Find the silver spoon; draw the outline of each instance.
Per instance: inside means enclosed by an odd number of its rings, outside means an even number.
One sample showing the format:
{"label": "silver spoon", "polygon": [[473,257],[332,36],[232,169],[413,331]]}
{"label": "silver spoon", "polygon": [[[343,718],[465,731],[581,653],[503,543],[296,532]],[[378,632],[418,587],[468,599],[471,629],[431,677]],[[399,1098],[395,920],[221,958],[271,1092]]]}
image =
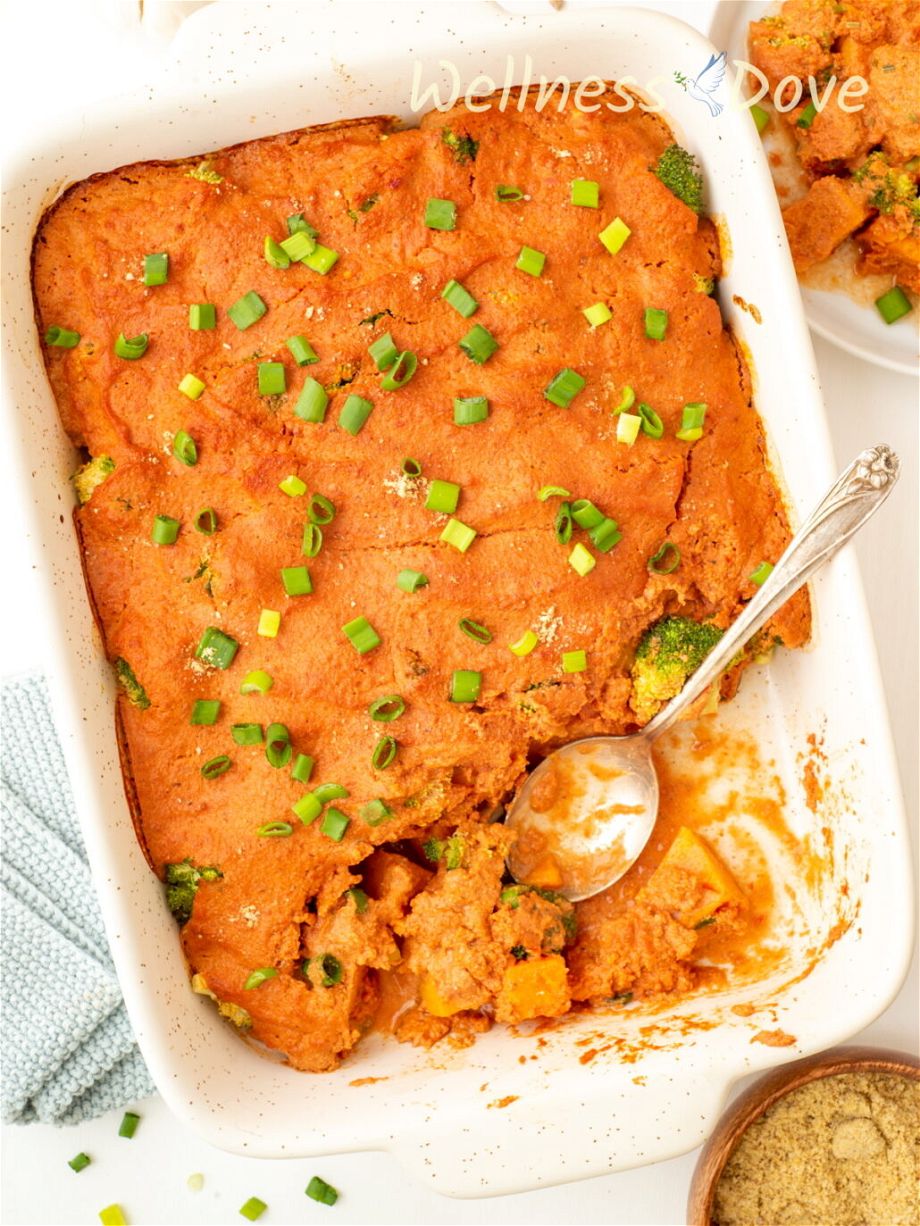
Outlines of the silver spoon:
{"label": "silver spoon", "polygon": [[656,823],[660,791],[651,752],[653,744],[727,668],[760,627],[879,509],[897,479],[900,465],[897,456],[884,444],[865,450],[847,467],[787,547],[768,578],[683,687],[639,732],[626,736],[596,736],[576,741],[555,750],[528,776],[512,802],[506,821],[516,835],[506,863],[515,879],[524,883],[549,855],[562,880],[552,887],[574,902],[590,897],[609,887],[627,872],[644,848]]}

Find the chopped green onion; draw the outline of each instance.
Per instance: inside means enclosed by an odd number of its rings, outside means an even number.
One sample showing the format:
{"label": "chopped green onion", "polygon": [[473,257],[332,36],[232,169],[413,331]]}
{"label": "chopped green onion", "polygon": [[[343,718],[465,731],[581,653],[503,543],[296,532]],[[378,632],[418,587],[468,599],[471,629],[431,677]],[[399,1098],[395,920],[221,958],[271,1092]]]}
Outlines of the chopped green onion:
{"label": "chopped green onion", "polygon": [[323,542],[323,535],[322,528],[318,525],[307,521],[304,526],[302,545],[302,554],[310,558],[314,558],[318,555],[322,548]]}
{"label": "chopped green onion", "polygon": [[279,246],[287,258],[289,263],[294,262],[303,262],[316,248],[316,239],[305,230],[298,230],[282,241]]}
{"label": "chopped green onion", "polygon": [[199,399],[205,389],[205,383],[191,373],[187,373],[181,380],[177,387],[179,391],[193,401]]}
{"label": "chopped green onion", "polygon": [[426,509],[432,510],[440,513],[451,514],[456,510],[461,490],[460,485],[439,479],[433,479],[430,483],[425,505]]}
{"label": "chopped green onion", "polygon": [[477,324],[458,342],[459,348],[476,364],[482,365],[490,358],[499,347],[498,343],[490,332],[484,326]]}
{"label": "chopped green onion", "polygon": [[664,427],[661,419],[649,405],[645,403],[640,403],[638,407],[638,411],[642,421],[642,429],[645,434],[653,438],[662,438],[664,431]]}
{"label": "chopped green onion", "polygon": [[572,517],[577,525],[587,531],[604,522],[604,514],[588,499],[579,499],[571,504]]}
{"label": "chopped green onion", "polygon": [[313,589],[310,574],[306,566],[281,568],[281,580],[286,594],[290,597],[302,596],[312,593]]}
{"label": "chopped green onion", "polygon": [[486,645],[492,642],[493,636],[491,632],[484,626],[467,617],[462,617],[458,623],[459,629],[466,635],[478,643]]}
{"label": "chopped green onion", "polygon": [[440,540],[451,545],[461,553],[465,553],[475,539],[477,532],[457,519],[451,517],[440,536]]}
{"label": "chopped green onion", "polygon": [[381,639],[373,627],[364,616],[359,616],[342,627],[343,632],[360,655],[366,654],[381,644]]}
{"label": "chopped green onion", "polygon": [[594,328],[600,326],[609,321],[612,317],[612,312],[605,302],[600,301],[587,308],[583,309],[583,314],[589,323]]}
{"label": "chopped green onion", "polygon": [[809,101],[796,120],[796,126],[801,129],[808,130],[811,126],[817,114],[817,109],[814,101]]}
{"label": "chopped green onion", "polygon": [[169,257],[167,252],[146,255],[144,261],[144,272],[143,281],[144,285],[149,287],[163,285],[168,281],[169,265]]}
{"label": "chopped green onion", "polygon": [[428,585],[429,581],[428,577],[422,573],[411,569],[403,569],[397,574],[396,584],[402,591],[410,593],[417,591],[421,587]]}
{"label": "chopped green onion", "polygon": [[289,235],[301,232],[305,233],[310,237],[315,239],[318,233],[315,228],[306,221],[302,213],[298,213],[288,216],[286,223]]}
{"label": "chopped green onion", "polygon": [[516,186],[503,184],[498,184],[495,189],[495,196],[497,201],[501,203],[517,202],[523,200],[525,194],[522,189]]}
{"label": "chopped green onion", "polygon": [[191,725],[209,726],[216,723],[222,703],[218,700],[196,700],[193,705],[190,721]]}
{"label": "chopped green onion", "polygon": [[203,661],[208,665],[223,670],[229,668],[239,648],[237,641],[216,627],[207,627],[203,633],[194,653],[195,657]]}
{"label": "chopped green onion", "polygon": [[321,814],[323,806],[322,802],[311,792],[307,792],[291,806],[293,811],[304,825],[309,825]]}
{"label": "chopped green onion", "polygon": [[290,267],[291,257],[285,249],[269,236],[265,236],[263,247],[264,258],[271,267],[282,270]]}
{"label": "chopped green onion", "polygon": [[114,344],[114,351],[116,355],[125,360],[139,360],[147,350],[149,342],[149,335],[145,332],[128,339],[123,332],[118,335]]}
{"label": "chopped green onion", "polygon": [[410,457],[405,457],[401,464],[401,471],[409,477],[420,477],[422,474],[422,465],[418,460]]}
{"label": "chopped green onion", "polygon": [[405,712],[406,706],[404,699],[399,694],[390,694],[374,700],[369,707],[369,713],[372,719],[379,722],[391,722],[399,717]]}
{"label": "chopped green onion", "polygon": [[189,306],[189,312],[188,325],[191,330],[213,330],[216,326],[216,307],[212,304],[193,304]]}
{"label": "chopped green onion", "polygon": [[323,386],[314,378],[308,377],[305,381],[300,394],[294,408],[295,415],[305,421],[318,424],[324,422],[329,397]]}
{"label": "chopped green onion", "polygon": [[752,104],[749,109],[757,130],[761,135],[769,123],[770,118],[769,113],[763,108],[756,104]]}
{"label": "chopped green onion", "polygon": [[128,1111],[124,1113],[121,1123],[118,1130],[118,1136],[129,1139],[133,1138],[140,1120],[140,1116],[136,1113]]}
{"label": "chopped green onion", "polygon": [[231,735],[234,743],[241,746],[258,745],[262,744],[264,739],[262,726],[257,723],[242,723],[231,725]]}
{"label": "chopped green onion", "polygon": [[619,252],[631,234],[631,230],[618,215],[598,236],[601,242],[611,255],[615,255]]}
{"label": "chopped green onion", "polygon": [[322,973],[322,985],[327,988],[335,986],[342,981],[343,971],[342,965],[339,959],[330,954],[323,954],[319,960]]}
{"label": "chopped green onion", "polygon": [[676,437],[683,441],[695,441],[702,436],[705,417],[707,410],[707,405],[703,403],[688,403],[683,406],[681,429],[676,433]]}
{"label": "chopped green onion", "polygon": [[890,325],[909,313],[913,310],[911,302],[900,285],[897,285],[875,300],[875,305],[886,324]]}
{"label": "chopped green onion", "polygon": [[127,1226],[127,1220],[120,1205],[113,1204],[100,1210],[98,1215],[102,1226]]}
{"label": "chopped green onion", "polygon": [[180,521],[167,515],[160,514],[155,517],[152,529],[151,538],[154,544],[160,546],[165,546],[174,544],[179,534],[180,526]]}
{"label": "chopped green onion", "polygon": [[344,836],[350,823],[350,819],[340,810],[331,806],[326,811],[320,826],[321,833],[336,842],[340,842]]}
{"label": "chopped green onion", "polygon": [[450,695],[450,701],[458,703],[472,703],[478,700],[481,690],[482,675],[479,671],[463,670],[456,670],[452,673]]}
{"label": "chopped green onion", "polygon": [[312,1176],[306,1188],[306,1195],[315,1201],[331,1206],[335,1204],[338,1198],[338,1191],[318,1176]]}
{"label": "chopped green onion", "polygon": [[298,366],[303,367],[318,362],[318,357],[309,341],[303,335],[299,334],[288,338],[285,343]]}
{"label": "chopped green onion", "polygon": [[258,294],[254,291],[249,291],[240,298],[229,307],[227,313],[239,331],[245,330],[258,321],[267,312],[267,306]]}
{"label": "chopped green onion", "polygon": [[647,567],[650,572],[660,575],[668,575],[676,571],[681,561],[681,552],[678,546],[666,540],[648,560]]}
{"label": "chopped green onion", "polygon": [[772,564],[768,562],[761,562],[749,577],[751,583],[761,587],[767,580],[774,569]]}
{"label": "chopped green onion", "polygon": [[526,245],[521,248],[515,265],[517,269],[536,277],[541,277],[547,256],[543,253]]}
{"label": "chopped green onion", "polygon": [[197,462],[198,457],[196,444],[190,435],[184,430],[179,430],[174,437],[173,446],[173,454],[176,459],[187,466],[194,466]]}
{"label": "chopped green onion", "polygon": [[668,325],[669,318],[667,310],[655,308],[645,308],[644,313],[644,328],[646,337],[658,341],[664,341]]}
{"label": "chopped green onion", "polygon": [[231,768],[232,762],[228,755],[219,755],[202,764],[201,773],[204,778],[210,780],[215,779],[221,776]]}
{"label": "chopped green onion", "polygon": [[532,630],[528,629],[524,633],[515,643],[509,644],[509,648],[517,657],[524,657],[528,655],[537,647],[539,640],[537,635]]}
{"label": "chopped green onion", "polygon": [[312,775],[315,763],[312,756],[302,753],[298,753],[295,759],[291,772],[291,776],[295,781],[303,783],[308,783]]}
{"label": "chopped green onion", "polygon": [[566,544],[570,541],[573,530],[573,522],[570,502],[561,503],[554,520],[554,529],[557,541],[562,544]]}
{"label": "chopped green onion", "polygon": [[381,389],[388,391],[398,390],[409,382],[416,372],[418,365],[418,359],[416,354],[407,350],[400,353],[388,372],[381,381]]}
{"label": "chopped green onion", "polygon": [[348,396],[339,414],[339,425],[353,436],[357,436],[365,424],[373,409],[373,402],[354,394]]}
{"label": "chopped green onion", "polygon": [[622,412],[617,415],[616,437],[618,442],[631,446],[635,443],[642,427],[643,420],[641,416]]}
{"label": "chopped green onion", "polygon": [[306,484],[297,476],[292,474],[283,479],[279,484],[279,489],[290,497],[299,497],[306,493]]}
{"label": "chopped green onion", "polygon": [[390,333],[386,332],[368,347],[368,352],[380,372],[386,371],[396,361],[399,352]]}
{"label": "chopped green onion", "polygon": [[476,424],[487,419],[489,415],[489,403],[487,398],[483,396],[454,398],[454,422],[458,425]]}
{"label": "chopped green onion", "polygon": [[587,381],[577,372],[570,368],[564,368],[555,375],[544,391],[544,397],[552,403],[563,408],[568,408],[576,395],[582,391]]}
{"label": "chopped green onion", "polygon": [[258,392],[260,396],[282,395],[286,390],[286,369],[283,363],[270,361],[259,363],[257,376]]}
{"label": "chopped green onion", "polygon": [[266,758],[271,766],[277,769],[285,766],[290,762],[292,755],[292,748],[290,742],[290,732],[285,725],[278,723],[268,724],[265,734],[265,750]]}
{"label": "chopped green onion", "polygon": [[452,279],[448,281],[440,296],[464,318],[468,318],[473,315],[478,308],[479,304],[475,298],[458,282]]}
{"label": "chopped green onion", "polygon": [[273,678],[263,670],[254,670],[246,675],[240,687],[240,694],[266,693],[272,688]]}
{"label": "chopped green onion", "polygon": [[587,548],[579,542],[574,547],[569,556],[569,563],[581,577],[585,577],[593,570],[596,565],[596,560]]}
{"label": "chopped green onion", "polygon": [[587,655],[585,650],[575,650],[562,653],[562,663],[563,671],[567,673],[574,673],[586,671],[587,667]]}
{"label": "chopped green onion", "polygon": [[273,967],[265,967],[253,970],[247,978],[244,984],[244,990],[252,990],[257,988],[270,979],[277,977],[278,973],[277,969]]}
{"label": "chopped green onion", "polygon": [[364,804],[360,811],[360,816],[366,824],[373,827],[381,824],[389,819],[394,813],[382,799],[374,799]]}
{"label": "chopped green onion", "polygon": [[627,412],[634,405],[636,397],[633,388],[627,384],[623,386],[620,400],[617,405],[612,411],[613,415]]}
{"label": "chopped green onion", "polygon": [[561,497],[566,498],[570,497],[570,491],[561,486],[551,485],[545,485],[539,490],[537,496],[539,501],[543,502],[547,501],[550,497]]}
{"label": "chopped green onion", "polygon": [[577,206],[599,208],[599,184],[594,181],[583,179],[576,179],[571,181],[571,203]]}
{"label": "chopped green onion", "polygon": [[383,770],[388,768],[395,759],[398,749],[398,742],[391,736],[383,736],[378,741],[371,756],[371,764],[374,770]]}
{"label": "chopped green onion", "polygon": [[258,837],[268,838],[289,837],[293,834],[293,828],[289,822],[275,820],[264,824],[256,828],[256,833]]}
{"label": "chopped green onion", "polygon": [[81,338],[80,333],[60,326],[52,325],[45,331],[45,342],[50,346],[68,349],[76,347]]}
{"label": "chopped green onion", "polygon": [[354,902],[355,908],[357,914],[366,914],[369,903],[369,897],[363,890],[357,887],[351,887],[344,893]]}
{"label": "chopped green onion", "polygon": [[606,516],[601,523],[591,528],[589,534],[591,541],[600,552],[607,553],[622,539],[622,534],[619,530],[616,522]]}
{"label": "chopped green onion", "polygon": [[68,1161],[68,1166],[76,1172],[79,1172],[89,1165],[91,1160],[87,1154],[81,1152],[72,1159]]}
{"label": "chopped green onion", "polygon": [[334,782],[319,785],[314,790],[314,794],[321,804],[325,804],[332,800],[348,798],[350,794],[348,789],[342,785]]}
{"label": "chopped green onion", "polygon": [[334,503],[328,498],[322,494],[314,493],[309,500],[307,515],[311,523],[322,526],[328,525],[335,518],[336,510]]}
{"label": "chopped green onion", "polygon": [[281,612],[263,608],[260,613],[257,629],[257,633],[263,637],[276,638],[280,627],[281,619]]}
{"label": "chopped green onion", "polygon": [[424,215],[424,223],[428,228],[443,231],[452,231],[456,228],[457,212],[455,203],[449,200],[436,198],[429,198],[426,204]]}
{"label": "chopped green onion", "polygon": [[301,260],[302,264],[319,274],[325,276],[339,260],[339,253],[316,242],[314,249]]}

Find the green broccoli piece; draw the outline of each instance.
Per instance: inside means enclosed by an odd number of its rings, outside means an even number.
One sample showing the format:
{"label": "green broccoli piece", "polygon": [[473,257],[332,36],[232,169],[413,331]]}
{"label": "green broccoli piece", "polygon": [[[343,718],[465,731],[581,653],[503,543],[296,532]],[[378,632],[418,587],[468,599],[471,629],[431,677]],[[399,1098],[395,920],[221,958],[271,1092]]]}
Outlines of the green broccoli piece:
{"label": "green broccoli piece", "polygon": [[913,220],[920,220],[920,202],[917,185],[908,168],[902,171],[896,171],[890,167],[887,156],[881,151],[874,151],[853,174],[854,182],[867,184],[872,190],[867,203],[884,215],[889,215],[897,206],[906,206]]}
{"label": "green broccoli piece", "polygon": [[697,214],[703,212],[703,179],[696,158],[687,150],[676,144],[672,144],[666,148],[660,156],[654,169],[654,173],[669,190]]}
{"label": "green broccoli piece", "polygon": [[208,160],[204,160],[195,167],[187,171],[187,176],[202,182],[213,184],[218,184],[222,182],[224,177],[214,170]]}
{"label": "green broccoli piece", "polygon": [[698,667],[722,636],[722,630],[708,622],[701,623],[687,617],[666,617],[649,628],[640,640],[631,672],[633,685],[630,703],[641,723],[645,723],[655,715],[662,704],[680,692],[686,680]]}
{"label": "green broccoli piece", "polygon": [[452,150],[456,163],[463,165],[470,161],[475,161],[478,151],[479,143],[467,134],[459,136],[446,127],[442,132],[442,142]]}
{"label": "green broccoli piece", "polygon": [[[532,886],[525,883],[520,883],[502,888],[499,898],[500,904],[509,906],[513,910],[519,909],[521,899],[525,894],[535,893],[558,908],[566,942],[573,940],[577,934],[577,917],[571,903],[562,894],[545,888]],[[551,935],[549,928],[546,935]]]}
{"label": "green broccoli piece", "polygon": [[166,898],[168,907],[180,926],[184,926],[191,916],[196,894],[200,881],[212,881],[222,877],[220,870],[214,867],[196,867],[189,858],[181,862],[165,865]]}
{"label": "green broccoli piece", "polygon": [[708,296],[712,295],[715,289],[715,279],[712,277],[705,277],[695,272],[692,274],[694,286],[694,291]]}
{"label": "green broccoli piece", "polygon": [[87,503],[97,487],[102,484],[115,468],[115,464],[111,457],[103,455],[91,459],[76,470],[71,479],[80,505]]}
{"label": "green broccoli piece", "polygon": [[437,863],[444,860],[447,871],[452,871],[460,867],[465,850],[465,841],[462,835],[455,833],[445,840],[437,839],[431,839],[426,841],[422,847],[427,860]]}
{"label": "green broccoli piece", "polygon": [[124,691],[129,702],[139,709],[146,710],[150,705],[150,700],[144,688],[137,679],[130,665],[122,657],[115,658],[114,665],[117,681]]}

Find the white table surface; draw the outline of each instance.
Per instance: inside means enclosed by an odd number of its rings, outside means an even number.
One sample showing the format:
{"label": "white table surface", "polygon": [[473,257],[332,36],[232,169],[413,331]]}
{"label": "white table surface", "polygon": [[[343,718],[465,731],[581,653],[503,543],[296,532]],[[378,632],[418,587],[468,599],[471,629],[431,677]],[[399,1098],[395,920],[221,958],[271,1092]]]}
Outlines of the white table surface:
{"label": "white table surface", "polygon": [[[120,1111],[74,1128],[6,1127],[2,1130],[2,1223],[97,1223],[98,1209],[114,1201],[123,1204],[131,1223],[241,1223],[237,1208],[252,1194],[269,1203],[265,1224],[335,1221],[341,1223],[612,1223],[676,1226],[682,1222],[695,1153],[662,1164],[573,1184],[494,1200],[451,1201],[410,1183],[387,1153],[353,1154],[312,1161],[243,1159],[213,1150],[178,1123],[157,1097],[137,1105],[143,1120],[133,1141],[117,1138]],[[875,368],[816,338],[816,349],[837,459],[841,465],[865,445],[884,440],[895,448],[903,462],[900,488],[856,543],[874,627],[908,808],[917,848],[918,666],[918,386],[915,380]],[[6,53],[2,85],[6,116],[16,116],[17,130],[5,134],[8,153],[28,146],[30,135],[87,102],[117,95],[156,75],[171,61],[166,38],[140,32],[131,0],[41,4],[2,0]],[[13,499],[6,517],[4,580],[17,597],[1,607],[0,673],[42,669],[42,641],[34,632],[36,604],[35,560],[29,539],[17,532]],[[916,950],[910,975],[894,1003],[853,1041],[918,1050],[918,975]],[[343,1193],[332,1211],[305,1198],[303,1188],[316,1172]],[[652,4],[705,28],[713,5],[702,0]],[[81,1149],[92,1155],[93,1165],[76,1176],[65,1162]],[[0,445],[0,490],[11,490],[4,448]],[[205,1174],[204,1190],[192,1193],[185,1182],[193,1171]],[[293,22],[310,4],[281,5]]]}

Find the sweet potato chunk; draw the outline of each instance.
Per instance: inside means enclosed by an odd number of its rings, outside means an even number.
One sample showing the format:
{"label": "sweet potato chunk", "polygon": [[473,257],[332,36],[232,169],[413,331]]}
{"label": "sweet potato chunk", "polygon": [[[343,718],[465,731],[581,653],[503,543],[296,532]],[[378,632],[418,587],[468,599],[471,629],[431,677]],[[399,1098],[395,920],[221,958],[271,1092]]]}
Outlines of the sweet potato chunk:
{"label": "sweet potato chunk", "polygon": [[641,893],[642,897],[666,909],[684,926],[692,929],[723,908],[742,909],[745,904],[745,896],[728,869],[699,835],[685,826],[680,831]]}
{"label": "sweet potato chunk", "polygon": [[863,254],[860,264],[860,271],[870,273],[891,273],[899,284],[920,294],[920,227],[898,216],[879,216],[860,236],[859,241]]}
{"label": "sweet potato chunk", "polygon": [[829,257],[839,244],[865,222],[870,213],[858,188],[837,178],[827,177],[814,182],[805,196],[784,209],[783,215],[796,269],[801,274],[813,265]]}
{"label": "sweet potato chunk", "polygon": [[496,1017],[498,1021],[514,1023],[534,1018],[559,1016],[567,1012],[570,1003],[565,960],[559,954],[517,962],[506,967],[496,1005]]}

